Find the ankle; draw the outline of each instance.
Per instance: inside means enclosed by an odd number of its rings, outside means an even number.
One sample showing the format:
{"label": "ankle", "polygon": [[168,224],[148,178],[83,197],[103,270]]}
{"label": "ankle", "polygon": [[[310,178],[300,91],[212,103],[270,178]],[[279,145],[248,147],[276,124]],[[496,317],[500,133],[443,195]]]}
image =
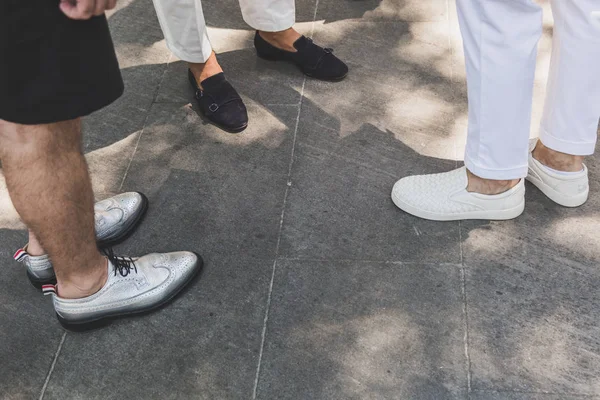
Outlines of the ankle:
{"label": "ankle", "polygon": [[214,52],[213,51],[211,55],[205,63],[187,63],[194,76],[199,86],[201,87],[201,82],[208,78],[223,72]]}
{"label": "ankle", "polygon": [[508,180],[497,180],[485,179],[477,176],[467,170],[468,181],[467,190],[469,192],[482,194],[489,195],[495,195],[503,193],[511,189],[517,185],[520,181],[520,179]]}
{"label": "ankle", "polygon": [[60,277],[57,284],[58,294],[61,298],[70,299],[76,299],[90,296],[96,293],[106,284],[108,277],[108,272],[107,259],[103,257],[100,261],[91,267],[84,275],[70,275],[67,277]]}
{"label": "ankle", "polygon": [[40,243],[29,242],[25,247],[26,252],[31,256],[36,257],[42,256],[46,254],[45,250],[38,244]]}
{"label": "ankle", "polygon": [[29,241],[27,245],[25,247],[28,254],[35,257],[37,256],[41,256],[46,254],[45,250],[42,248],[41,244],[34,233],[30,230],[29,231]]}
{"label": "ankle", "polygon": [[545,146],[540,139],[537,144],[533,152],[533,157],[545,166],[558,171],[571,172],[578,172],[582,170],[584,157],[582,156],[571,155],[553,150]]}
{"label": "ankle", "polygon": [[292,27],[282,31],[275,32],[271,32],[259,31],[259,35],[266,41],[272,45],[278,48],[286,51],[295,52],[297,51],[294,46],[294,44],[302,35],[296,31]]}

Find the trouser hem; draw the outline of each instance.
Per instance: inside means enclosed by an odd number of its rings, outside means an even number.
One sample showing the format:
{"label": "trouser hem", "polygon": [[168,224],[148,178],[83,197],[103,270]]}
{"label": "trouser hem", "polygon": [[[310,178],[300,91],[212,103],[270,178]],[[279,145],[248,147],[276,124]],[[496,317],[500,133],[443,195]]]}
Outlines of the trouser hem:
{"label": "trouser hem", "polygon": [[540,139],[545,146],[553,150],[572,155],[585,156],[594,154],[596,142],[581,142],[577,143],[563,140],[558,138],[542,126],[540,130]]}
{"label": "trouser hem", "polygon": [[295,23],[295,11],[292,11],[289,15],[276,21],[268,20],[261,20],[243,16],[245,22],[254,29],[257,30],[267,32],[277,32],[286,30],[292,27]]}
{"label": "trouser hem", "polygon": [[465,165],[469,171],[480,178],[496,180],[504,180],[521,179],[526,177],[528,173],[528,164],[511,168],[501,169],[493,169],[482,166],[474,162],[465,154]]}

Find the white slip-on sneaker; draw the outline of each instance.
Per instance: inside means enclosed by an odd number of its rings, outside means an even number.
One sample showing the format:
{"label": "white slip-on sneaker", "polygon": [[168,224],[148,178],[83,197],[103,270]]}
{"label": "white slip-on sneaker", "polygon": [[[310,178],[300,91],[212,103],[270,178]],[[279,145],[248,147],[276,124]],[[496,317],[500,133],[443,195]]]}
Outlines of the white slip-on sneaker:
{"label": "white slip-on sneaker", "polygon": [[42,287],[44,294],[52,294],[54,307],[58,318],[62,325],[69,329],[79,330],[94,326],[101,320],[118,316],[140,313],[156,309],[171,300],[202,268],[202,259],[194,253],[188,252],[177,252],[161,254],[155,253],[138,258],[115,257],[111,251],[108,255],[108,279],[104,286],[96,293],[88,297],[77,299],[66,299],[59,297],[60,289],[53,285],[46,285]]}
{"label": "white slip-on sneaker", "polygon": [[588,168],[584,165],[581,172],[567,175],[554,172],[550,170],[533,157],[532,152],[529,155],[529,164],[528,175],[526,179],[543,192],[550,199],[560,205],[567,207],[579,207],[587,201],[589,194]]}
{"label": "white slip-on sneaker", "polygon": [[489,195],[467,192],[468,181],[466,168],[463,167],[452,171],[438,174],[410,176],[400,180],[394,185],[391,197],[396,206],[406,212],[421,218],[439,221],[449,221],[471,219],[498,220],[506,220],[515,218],[523,213],[525,202],[525,187],[523,179],[516,186],[505,192],[497,195]]}

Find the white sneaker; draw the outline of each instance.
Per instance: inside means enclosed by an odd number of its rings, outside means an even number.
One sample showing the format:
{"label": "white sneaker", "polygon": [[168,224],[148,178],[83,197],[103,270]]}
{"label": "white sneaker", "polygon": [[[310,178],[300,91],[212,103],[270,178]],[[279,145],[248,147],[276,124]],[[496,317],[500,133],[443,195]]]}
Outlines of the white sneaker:
{"label": "white sneaker", "polygon": [[565,175],[553,172],[546,167],[534,158],[531,152],[529,155],[529,167],[527,179],[529,181],[539,189],[549,198],[558,204],[567,207],[579,207],[587,201],[589,194],[588,170],[585,164],[582,171],[578,173]]}
{"label": "white sneaker", "polygon": [[469,219],[500,220],[514,219],[523,213],[525,201],[525,187],[523,179],[516,186],[505,192],[497,195],[487,195],[469,192],[466,190],[468,182],[466,168],[463,167],[452,171],[439,174],[411,176],[399,180],[394,186],[392,192],[392,199],[396,206],[406,212],[421,218],[439,221],[449,221]]}

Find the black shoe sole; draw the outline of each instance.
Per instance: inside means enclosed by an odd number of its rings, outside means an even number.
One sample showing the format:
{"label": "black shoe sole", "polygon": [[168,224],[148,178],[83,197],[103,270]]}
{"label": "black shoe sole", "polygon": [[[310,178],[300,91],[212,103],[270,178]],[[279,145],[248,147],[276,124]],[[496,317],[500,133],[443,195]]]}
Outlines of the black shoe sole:
{"label": "black shoe sole", "polygon": [[199,111],[202,116],[204,121],[228,133],[235,134],[239,133],[243,131],[248,127],[248,123],[240,127],[236,128],[228,128],[218,124],[210,119],[209,117],[205,115],[203,111],[199,108]]}
{"label": "black shoe sole", "polygon": [[[149,202],[147,198],[143,193],[137,192],[142,197],[142,208],[134,220],[126,230],[116,237],[102,241],[98,241],[97,245],[100,249],[113,246],[122,242],[130,236],[135,230],[145,215],[149,206]],[[40,280],[36,278],[27,270],[27,275],[32,285],[37,289],[41,289],[43,285],[51,284],[56,285],[56,279],[55,277],[45,280]]]}
{"label": "black shoe sole", "polygon": [[56,284],[56,277],[51,278],[51,279],[44,280],[40,280],[33,276],[28,269],[27,274],[28,278],[31,283],[36,289],[41,290],[43,285],[51,284],[54,285]]}
{"label": "black shoe sole", "polygon": [[149,202],[146,196],[143,193],[137,192],[142,198],[142,203],[141,210],[127,229],[122,232],[117,236],[104,240],[98,241],[97,245],[100,249],[113,246],[118,244],[122,242],[128,238],[136,229],[146,214],[149,206]]}
{"label": "black shoe sole", "polygon": [[348,73],[340,77],[330,78],[322,78],[316,77],[308,73],[301,70],[304,74],[305,75],[313,79],[315,79],[326,82],[339,82],[343,80],[347,77]]}
{"label": "black shoe sole", "polygon": [[113,320],[125,317],[140,316],[153,312],[166,305],[173,300],[179,295],[183,293],[190,283],[200,276],[204,266],[204,262],[200,255],[194,253],[198,258],[198,267],[194,273],[176,290],[169,296],[158,303],[146,308],[133,311],[104,316],[96,319],[91,320],[79,321],[75,323],[70,322],[56,314],[59,323],[67,330],[74,332],[84,332],[101,328],[106,326]]}
{"label": "black shoe sole", "polygon": [[339,82],[343,80],[347,77],[348,73],[347,73],[340,77],[330,78],[322,78],[316,77],[306,72],[298,65],[292,61],[282,59],[275,57],[266,56],[261,54],[257,51],[256,53],[258,57],[264,60],[276,62],[284,62],[289,63],[297,67],[305,76],[322,81],[329,82]]}

